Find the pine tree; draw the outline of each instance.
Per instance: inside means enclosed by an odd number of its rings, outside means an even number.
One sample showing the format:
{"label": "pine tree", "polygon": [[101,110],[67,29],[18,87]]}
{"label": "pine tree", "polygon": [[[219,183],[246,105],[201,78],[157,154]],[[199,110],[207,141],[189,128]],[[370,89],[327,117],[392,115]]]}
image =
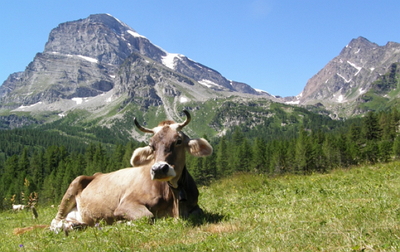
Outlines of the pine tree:
{"label": "pine tree", "polygon": [[122,145],[118,144],[115,149],[108,163],[108,165],[106,171],[107,172],[115,171],[127,167],[123,165],[123,160],[125,152],[125,147]]}
{"label": "pine tree", "polygon": [[361,146],[363,142],[361,135],[361,127],[353,123],[348,130],[346,142],[347,144],[347,149],[350,159],[350,161],[349,159],[351,165],[355,165],[359,164],[360,160],[361,150]]}
{"label": "pine tree", "polygon": [[395,138],[392,149],[393,151],[393,155],[394,155],[396,159],[400,159],[400,135],[399,135]]}
{"label": "pine tree", "polygon": [[393,146],[392,142],[388,140],[383,140],[378,143],[379,150],[379,160],[382,162],[387,162],[390,160],[392,152]]}
{"label": "pine tree", "polygon": [[34,183],[38,189],[41,189],[43,184],[44,178],[44,152],[41,150],[36,150],[30,159],[30,167],[32,175],[32,183]]}
{"label": "pine tree", "polygon": [[313,156],[312,149],[309,138],[307,132],[303,129],[301,129],[296,144],[295,157],[297,167],[297,171],[301,173],[308,173],[311,171],[312,165],[312,160]]}
{"label": "pine tree", "polygon": [[296,139],[292,139],[292,140],[283,142],[284,149],[282,150],[283,154],[282,155],[284,158],[284,172],[292,172],[294,173],[296,169],[296,155],[295,157],[296,151]]}
{"label": "pine tree", "polygon": [[221,177],[226,176],[232,173],[232,169],[229,165],[228,158],[228,152],[226,140],[225,136],[220,139],[220,140],[216,147],[216,160],[217,178]]}
{"label": "pine tree", "polygon": [[[132,156],[133,152],[138,146],[137,146],[132,142],[128,142],[126,145],[125,149],[125,153],[123,157],[122,164],[121,162],[122,166],[121,168],[129,167],[133,166],[130,164],[130,160]],[[141,145],[144,146],[144,144]]]}
{"label": "pine tree", "polygon": [[253,164],[255,169],[259,171],[264,171],[266,168],[267,167],[266,162],[266,145],[265,141],[261,138],[256,138],[253,147]]}
{"label": "pine tree", "polygon": [[270,149],[272,154],[270,157],[270,169],[269,173],[272,174],[280,174],[286,172],[285,161],[285,152],[283,148],[283,142],[274,141],[274,145],[271,145],[271,149]]}
{"label": "pine tree", "polygon": [[380,133],[381,131],[379,126],[377,117],[375,113],[371,111],[369,111],[365,117],[363,123],[362,131],[363,135],[363,137],[367,140],[378,140],[380,137]]}

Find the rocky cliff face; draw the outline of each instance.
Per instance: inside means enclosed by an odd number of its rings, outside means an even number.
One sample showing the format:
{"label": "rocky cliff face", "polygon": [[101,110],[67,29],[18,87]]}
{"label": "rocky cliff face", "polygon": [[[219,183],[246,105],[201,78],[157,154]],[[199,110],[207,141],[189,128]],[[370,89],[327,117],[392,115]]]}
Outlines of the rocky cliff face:
{"label": "rocky cliff face", "polygon": [[[239,94],[245,94],[268,95],[259,93],[246,84],[234,85],[224,77],[216,71],[189,59],[183,55],[171,54],[152,44],[148,39],[117,19],[107,14],[96,14],[80,20],[63,23],[51,31],[43,52],[36,55],[33,61],[29,64],[24,72],[13,74],[0,86],[0,107],[10,109],[36,104],[40,102],[49,104],[67,99],[93,97],[112,91],[115,96],[125,94],[149,105],[158,105],[163,103],[155,88],[158,85],[166,85],[170,82],[186,83],[201,90],[205,88],[209,90],[235,92]],[[180,93],[176,89],[173,93]]]}
{"label": "rocky cliff face", "polygon": [[320,102],[324,104],[339,104],[353,101],[370,89],[370,85],[374,81],[381,75],[385,74],[388,70],[392,63],[400,61],[400,44],[392,42],[387,43],[385,46],[380,46],[362,37],[353,40],[341,51],[339,55],[332,60],[321,70],[308,81],[303,91],[299,96],[295,98],[301,104],[314,104]]}

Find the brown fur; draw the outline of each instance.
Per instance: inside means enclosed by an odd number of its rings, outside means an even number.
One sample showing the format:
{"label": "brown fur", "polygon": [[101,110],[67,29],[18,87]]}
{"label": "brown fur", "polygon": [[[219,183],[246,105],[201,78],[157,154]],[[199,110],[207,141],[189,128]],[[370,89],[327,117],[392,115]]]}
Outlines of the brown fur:
{"label": "brown fur", "polygon": [[160,126],[166,126],[174,124],[175,122],[171,120],[166,120],[161,122],[157,125]]}

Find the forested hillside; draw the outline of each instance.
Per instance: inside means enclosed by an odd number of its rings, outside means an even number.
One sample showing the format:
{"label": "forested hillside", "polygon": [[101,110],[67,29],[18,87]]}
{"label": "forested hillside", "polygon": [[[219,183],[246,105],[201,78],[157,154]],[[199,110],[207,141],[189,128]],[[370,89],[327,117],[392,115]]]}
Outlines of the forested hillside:
{"label": "forested hillside", "polygon": [[[349,120],[344,122],[334,121],[311,113],[303,115],[302,124],[294,124],[287,128],[280,117],[270,117],[264,127],[258,126],[248,129],[237,127],[220,138],[209,139],[214,148],[214,154],[206,158],[187,158],[188,167],[198,183],[203,184],[239,172],[250,172],[277,175],[285,173],[307,174],[315,172],[326,172],[337,167],[348,167],[365,163],[386,162],[394,158],[400,158],[400,138],[397,134],[400,120],[400,113],[396,110],[376,113],[371,111],[363,118]],[[131,141],[119,142],[115,135],[114,142],[106,142],[94,141],[96,134],[99,140],[101,135],[107,133],[107,129],[99,129],[97,133],[93,132],[92,142],[86,135],[80,138],[51,131],[31,129],[19,129],[0,132],[0,196],[2,209],[9,209],[12,203],[28,204],[29,195],[38,195],[38,203],[57,203],[60,199],[71,181],[77,176],[83,174],[91,175],[96,172],[108,172],[130,166],[129,160],[134,149],[145,144]],[[287,122],[298,119],[288,117]],[[111,134],[105,138],[110,140]]]}

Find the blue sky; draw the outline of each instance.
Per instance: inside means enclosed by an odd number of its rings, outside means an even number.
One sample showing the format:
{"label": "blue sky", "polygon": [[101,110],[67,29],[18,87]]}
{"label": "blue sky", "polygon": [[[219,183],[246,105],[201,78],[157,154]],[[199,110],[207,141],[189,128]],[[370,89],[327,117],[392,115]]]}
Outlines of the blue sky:
{"label": "blue sky", "polygon": [[33,59],[36,53],[42,52],[51,30],[61,23],[88,17],[90,14],[109,13],[131,27],[154,43],[170,53],[179,53],[218,71],[228,79],[247,83],[252,87],[264,90],[274,95],[288,96],[300,94],[309,79],[320,70],[332,59],[354,38],[362,36],[379,45],[384,45],[389,41],[400,42],[400,0],[337,0],[333,1],[309,0],[231,0],[227,1],[209,0],[181,0],[165,1],[145,0],[106,1],[98,0],[67,0],[48,1],[42,0],[22,0],[20,1],[3,1],[0,10],[0,32],[1,36],[0,57],[0,84],[13,72],[22,71]]}

